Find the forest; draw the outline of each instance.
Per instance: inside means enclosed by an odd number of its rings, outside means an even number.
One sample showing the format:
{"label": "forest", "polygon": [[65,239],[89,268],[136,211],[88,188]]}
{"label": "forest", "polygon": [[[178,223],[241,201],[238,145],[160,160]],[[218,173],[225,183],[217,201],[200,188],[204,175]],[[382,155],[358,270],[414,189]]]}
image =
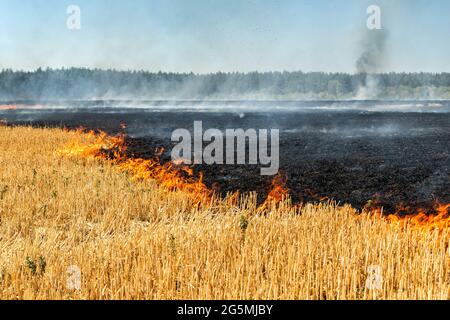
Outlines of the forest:
{"label": "forest", "polygon": [[401,73],[357,74],[314,72],[251,72],[245,73],[235,72],[227,73],[221,72],[206,74],[107,70],[82,68],[44,69],[40,68],[34,71],[15,71],[8,69],[0,71],[0,99],[4,101],[70,99],[150,99],[154,100],[177,99],[317,99],[325,100],[346,99],[450,99],[450,73]]}

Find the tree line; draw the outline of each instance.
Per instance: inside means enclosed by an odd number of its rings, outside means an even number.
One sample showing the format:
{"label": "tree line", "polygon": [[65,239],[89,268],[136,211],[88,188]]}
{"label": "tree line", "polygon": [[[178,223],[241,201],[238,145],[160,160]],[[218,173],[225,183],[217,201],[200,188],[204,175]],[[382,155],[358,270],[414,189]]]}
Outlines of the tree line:
{"label": "tree line", "polygon": [[59,69],[38,69],[34,71],[15,71],[7,69],[0,72],[0,100],[99,99],[277,99],[349,99],[356,98],[379,99],[450,99],[450,73],[407,73],[357,74],[314,72],[251,72],[245,73],[235,72],[227,73],[221,72],[206,74],[108,70],[79,68]]}

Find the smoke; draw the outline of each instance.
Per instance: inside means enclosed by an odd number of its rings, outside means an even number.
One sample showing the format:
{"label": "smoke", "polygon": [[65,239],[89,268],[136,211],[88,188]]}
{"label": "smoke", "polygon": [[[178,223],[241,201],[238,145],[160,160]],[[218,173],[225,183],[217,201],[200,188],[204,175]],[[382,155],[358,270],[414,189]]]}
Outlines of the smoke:
{"label": "smoke", "polygon": [[364,75],[364,83],[359,88],[355,98],[360,100],[377,99],[382,93],[379,85],[379,81],[375,74],[383,72],[386,66],[387,60],[387,55],[386,44],[388,37],[388,32],[385,30],[367,30],[362,38],[360,42],[361,49],[361,53],[356,62],[356,69],[358,74]]}
{"label": "smoke", "polygon": [[374,75],[370,74],[365,74],[364,85],[361,85],[358,89],[357,93],[355,97],[356,100],[369,100],[379,98],[381,94],[381,91],[378,78]]}
{"label": "smoke", "polygon": [[369,74],[378,73],[382,72],[386,64],[386,45],[388,34],[386,30],[367,30],[361,42],[362,52],[356,63],[356,68],[358,73]]}

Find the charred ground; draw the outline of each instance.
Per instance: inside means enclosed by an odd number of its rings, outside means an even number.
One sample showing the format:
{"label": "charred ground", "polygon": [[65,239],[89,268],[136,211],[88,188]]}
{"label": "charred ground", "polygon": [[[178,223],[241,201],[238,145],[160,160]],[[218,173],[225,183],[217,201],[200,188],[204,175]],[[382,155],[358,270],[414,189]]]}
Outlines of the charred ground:
{"label": "charred ground", "polygon": [[[400,207],[410,206],[412,210],[422,208],[432,208],[436,201],[450,203],[450,113],[335,111],[282,112],[209,112],[205,111],[191,112],[148,112],[132,108],[125,112],[90,110],[85,109],[74,112],[60,111],[47,112],[37,111],[26,113],[12,110],[2,114],[0,118],[6,118],[10,124],[31,124],[37,126],[83,127],[103,130],[112,134],[118,133],[121,123],[127,123],[128,151],[136,157],[153,158],[157,148],[164,147],[166,151],[161,161],[169,161],[173,144],[170,140],[171,132],[178,127],[192,130],[193,121],[203,120],[204,128],[280,129],[280,172],[287,177],[287,186],[294,201],[313,201],[331,199],[360,208],[370,202],[384,207],[386,212],[394,212]],[[264,200],[271,187],[272,177],[262,177],[258,166],[201,165],[194,168],[196,172],[203,171],[205,184],[223,194],[232,191],[257,192],[260,200]]]}

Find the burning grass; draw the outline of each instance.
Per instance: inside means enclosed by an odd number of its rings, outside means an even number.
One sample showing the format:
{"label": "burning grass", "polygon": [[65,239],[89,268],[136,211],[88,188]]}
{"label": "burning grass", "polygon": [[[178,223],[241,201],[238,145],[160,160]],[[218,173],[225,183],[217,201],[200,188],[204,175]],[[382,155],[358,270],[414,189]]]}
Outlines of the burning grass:
{"label": "burning grass", "polygon": [[[338,206],[332,203],[291,205],[282,178],[275,179],[271,195],[263,206],[257,206],[255,196],[241,197],[235,194],[226,199],[217,199],[188,168],[169,164],[160,164],[159,161],[127,158],[123,137],[110,137],[105,134],[71,132],[55,129],[8,128],[0,127],[0,299],[308,299],[448,299],[450,295],[450,241],[448,225],[429,228],[416,228],[448,217],[444,210],[439,218],[420,215],[408,218],[382,218],[370,212],[359,214],[349,206]],[[66,285],[72,265],[81,269],[81,290],[72,290]],[[381,269],[381,287],[367,286],[371,265]]]}
{"label": "burning grass", "polygon": [[125,137],[123,134],[116,136],[109,136],[104,132],[97,133],[90,131],[85,133],[81,128],[75,132],[76,137],[85,136],[88,140],[75,138],[58,151],[59,155],[66,156],[90,157],[92,158],[106,160],[120,172],[124,172],[129,174],[133,180],[156,181],[160,187],[170,191],[180,191],[187,194],[197,204],[204,204],[210,202],[213,195],[211,191],[206,187],[202,181],[202,174],[197,178],[194,177],[192,169],[187,166],[179,165],[169,162],[165,164],[161,164],[158,157],[164,150],[158,150],[154,159],[145,159],[128,157],[126,150]]}
{"label": "burning grass", "polygon": [[33,105],[15,104],[0,104],[0,111],[5,111],[24,110],[29,110],[44,109],[45,107],[46,106],[37,104]]}

